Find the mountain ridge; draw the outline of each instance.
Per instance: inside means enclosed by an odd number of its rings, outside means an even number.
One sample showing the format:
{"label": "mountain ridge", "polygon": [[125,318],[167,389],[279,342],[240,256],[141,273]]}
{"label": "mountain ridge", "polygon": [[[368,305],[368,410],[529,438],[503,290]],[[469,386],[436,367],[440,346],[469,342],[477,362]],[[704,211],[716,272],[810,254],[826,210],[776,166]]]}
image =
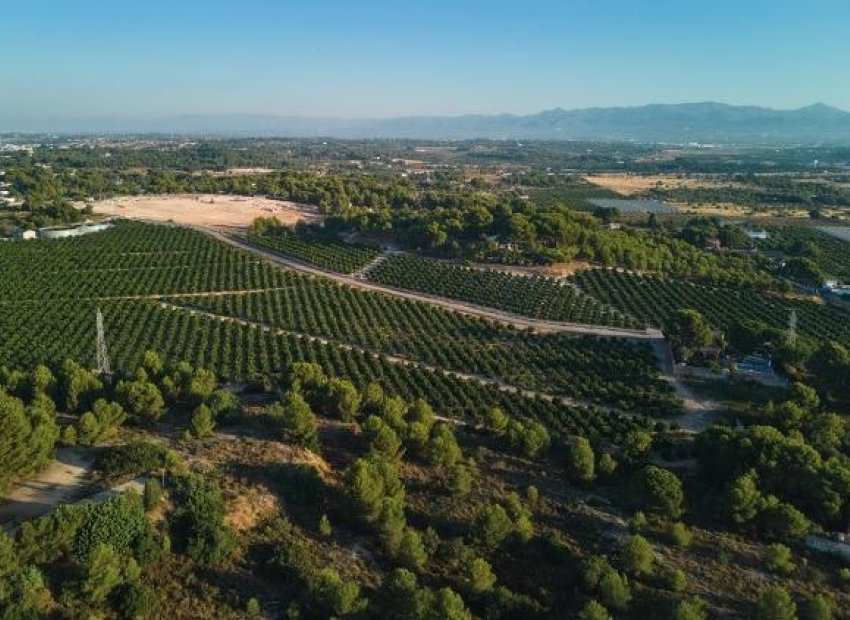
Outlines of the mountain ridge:
{"label": "mountain ridge", "polygon": [[180,134],[358,138],[557,140],[627,141],[660,143],[772,144],[835,144],[850,145],[850,112],[822,103],[816,103],[793,110],[785,110],[755,106],[741,106],[705,101],[679,104],[658,103],[630,107],[554,108],[527,115],[509,114],[466,114],[454,116],[426,115],[389,118],[364,118],[356,119],[288,116],[265,114],[187,114],[147,119],[114,117],[29,120],[0,120],[0,131],[42,133],[172,133]]}

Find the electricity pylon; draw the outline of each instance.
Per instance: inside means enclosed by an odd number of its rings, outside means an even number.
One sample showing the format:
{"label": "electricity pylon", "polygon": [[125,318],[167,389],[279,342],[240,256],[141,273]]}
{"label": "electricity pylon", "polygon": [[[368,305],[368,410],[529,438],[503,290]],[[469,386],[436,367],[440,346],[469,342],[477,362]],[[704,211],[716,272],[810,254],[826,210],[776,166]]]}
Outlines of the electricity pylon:
{"label": "electricity pylon", "polygon": [[105,336],[103,316],[99,307],[96,312],[96,327],[97,331],[96,346],[97,369],[99,374],[111,379],[112,373],[110,365]]}

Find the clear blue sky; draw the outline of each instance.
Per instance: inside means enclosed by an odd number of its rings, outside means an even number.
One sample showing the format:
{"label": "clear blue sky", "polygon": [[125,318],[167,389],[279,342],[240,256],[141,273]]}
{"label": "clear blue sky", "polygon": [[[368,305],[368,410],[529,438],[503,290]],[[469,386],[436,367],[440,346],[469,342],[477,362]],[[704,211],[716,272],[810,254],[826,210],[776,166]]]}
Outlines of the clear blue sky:
{"label": "clear blue sky", "polygon": [[559,106],[566,108],[707,100],[788,108],[821,101],[850,110],[850,0],[530,0],[511,2],[492,0],[357,1],[217,0],[0,0],[0,117],[155,116],[188,113],[255,113],[344,116],[378,116],[507,112],[526,113]]}

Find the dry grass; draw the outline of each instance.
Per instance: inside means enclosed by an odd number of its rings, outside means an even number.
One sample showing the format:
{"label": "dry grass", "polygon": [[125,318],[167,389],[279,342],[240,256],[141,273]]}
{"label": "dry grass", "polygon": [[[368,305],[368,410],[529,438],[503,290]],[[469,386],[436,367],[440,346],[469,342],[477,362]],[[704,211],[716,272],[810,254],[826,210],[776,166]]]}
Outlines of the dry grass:
{"label": "dry grass", "polygon": [[246,487],[228,503],[225,518],[225,524],[238,532],[242,532],[254,529],[259,523],[281,512],[281,507],[277,497],[264,485],[258,485],[250,487]]}
{"label": "dry grass", "polygon": [[600,186],[626,196],[633,196],[640,195],[653,188],[666,189],[686,188],[743,186],[743,185],[727,181],[721,181],[709,178],[697,176],[689,176],[685,177],[673,175],[641,175],[626,173],[622,174],[602,174],[585,176],[584,180],[592,184]]}

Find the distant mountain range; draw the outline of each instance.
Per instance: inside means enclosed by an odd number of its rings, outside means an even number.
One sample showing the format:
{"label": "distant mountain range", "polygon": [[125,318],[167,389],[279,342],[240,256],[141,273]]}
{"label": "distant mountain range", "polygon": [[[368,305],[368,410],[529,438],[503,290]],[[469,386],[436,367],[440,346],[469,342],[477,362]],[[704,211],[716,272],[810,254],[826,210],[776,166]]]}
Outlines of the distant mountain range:
{"label": "distant mountain range", "polygon": [[0,131],[75,133],[170,133],[233,136],[266,136],[366,138],[557,140],[627,141],[682,144],[687,143],[748,145],[850,144],[850,113],[824,104],[816,104],[794,110],[780,110],[750,106],[737,106],[707,102],[679,104],[655,104],[637,107],[594,108],[570,110],[555,109],[529,115],[511,115],[416,116],[380,119],[342,119],[260,115],[190,115],[153,119],[108,118],[50,119],[35,121],[0,119]]}

